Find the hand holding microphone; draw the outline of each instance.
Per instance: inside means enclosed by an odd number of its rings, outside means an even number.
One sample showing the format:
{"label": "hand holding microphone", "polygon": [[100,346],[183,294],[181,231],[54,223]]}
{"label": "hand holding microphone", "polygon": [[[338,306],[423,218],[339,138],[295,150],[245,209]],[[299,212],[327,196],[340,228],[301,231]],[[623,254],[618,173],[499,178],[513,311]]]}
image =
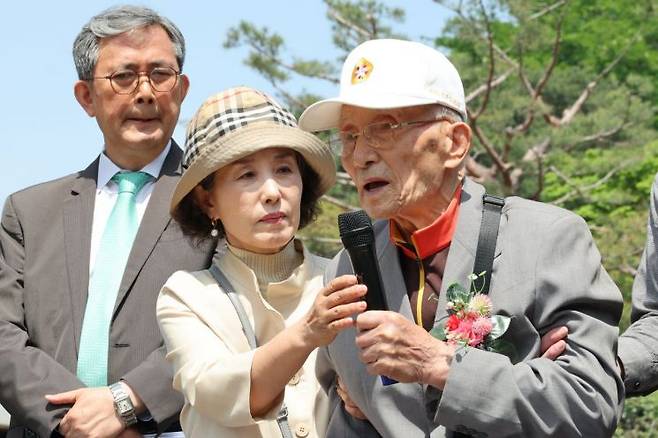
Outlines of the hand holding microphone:
{"label": "hand holding microphone", "polygon": [[[374,232],[370,218],[363,210],[352,211],[338,215],[338,224],[341,240],[350,258],[354,273],[362,284],[366,285],[368,289],[365,298],[367,305],[367,310],[388,310],[386,298],[376,253]],[[385,376],[381,376],[382,382],[385,386],[397,382]]]}
{"label": "hand holding microphone", "polygon": [[366,296],[367,310],[388,310],[388,309],[375,249],[375,239],[371,221],[368,215],[362,210],[338,214],[338,224],[341,240],[350,257],[354,273],[362,284],[366,285],[368,289]]}

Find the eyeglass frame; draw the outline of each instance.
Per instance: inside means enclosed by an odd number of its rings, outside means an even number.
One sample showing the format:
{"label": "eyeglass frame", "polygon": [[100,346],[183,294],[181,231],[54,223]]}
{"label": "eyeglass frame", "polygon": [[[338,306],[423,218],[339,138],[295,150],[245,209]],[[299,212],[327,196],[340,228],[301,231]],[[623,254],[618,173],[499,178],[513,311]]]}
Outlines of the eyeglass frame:
{"label": "eyeglass frame", "polygon": [[435,119],[401,122],[396,123],[386,122],[378,122],[369,124],[359,131],[355,132],[342,131],[338,131],[338,138],[341,148],[341,153],[343,153],[345,149],[345,142],[343,139],[343,134],[350,134],[353,138],[352,143],[349,148],[353,150],[356,146],[359,137],[362,136],[366,141],[368,145],[374,149],[390,149],[388,148],[383,148],[379,145],[375,145],[372,139],[372,134],[367,134],[367,132],[371,130],[373,126],[378,126],[389,125],[386,131],[391,133],[391,140],[396,132],[402,128],[419,124],[425,124],[446,121],[452,123],[457,122],[447,117],[440,117]]}
{"label": "eyeglass frame", "polygon": [[[147,71],[135,71],[128,69],[114,71],[113,73],[105,76],[91,77],[89,80],[103,79],[108,80],[113,91],[119,95],[129,95],[134,93],[139,87],[141,83],[141,77],[145,75],[150,87],[155,91],[161,93],[167,93],[172,91],[178,83],[178,79],[182,74],[182,72],[168,66],[159,66]],[[174,82],[169,90],[160,90],[155,86],[154,86],[150,75],[158,69],[166,69],[174,72]],[[121,92],[116,89],[112,78],[119,73],[125,73],[127,72],[133,73],[137,75],[136,81],[134,83],[134,88],[128,92]]]}

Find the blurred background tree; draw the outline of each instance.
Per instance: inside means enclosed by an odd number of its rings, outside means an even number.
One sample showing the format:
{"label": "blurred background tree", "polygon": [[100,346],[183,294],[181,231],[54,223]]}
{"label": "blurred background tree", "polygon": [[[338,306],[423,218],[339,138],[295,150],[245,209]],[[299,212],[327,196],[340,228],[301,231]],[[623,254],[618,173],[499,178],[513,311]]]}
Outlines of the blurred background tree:
{"label": "blurred background tree", "polygon": [[[427,0],[428,15],[435,8],[447,8],[453,15],[446,25],[424,41],[447,54],[460,72],[467,97],[470,125],[474,132],[472,152],[467,165],[468,176],[485,185],[489,192],[511,196],[516,195],[554,204],[574,211],[586,219],[602,254],[604,265],[622,291],[626,303],[621,325],[623,331],[629,323],[631,285],[644,243],[650,187],[658,168],[658,11],[654,1],[582,0]],[[337,59],[301,59],[287,52],[284,39],[273,30],[242,21],[230,30],[223,41],[226,48],[247,46],[250,50],[244,64],[258,72],[276,88],[282,101],[298,115],[306,106],[324,97],[307,90],[295,93],[290,91],[296,77],[314,78],[338,86],[340,69],[345,55],[361,42],[374,38],[406,38],[394,29],[406,19],[404,9],[373,0],[342,1],[325,0],[327,20],[332,24],[332,41],[341,54]],[[313,251],[330,256],[340,248],[336,227],[336,215],[359,204],[349,177],[339,168],[339,182],[323,201],[323,211],[316,222],[301,233]],[[658,396],[628,400],[616,436],[641,437],[657,436]],[[331,133],[320,134],[332,141]]]}

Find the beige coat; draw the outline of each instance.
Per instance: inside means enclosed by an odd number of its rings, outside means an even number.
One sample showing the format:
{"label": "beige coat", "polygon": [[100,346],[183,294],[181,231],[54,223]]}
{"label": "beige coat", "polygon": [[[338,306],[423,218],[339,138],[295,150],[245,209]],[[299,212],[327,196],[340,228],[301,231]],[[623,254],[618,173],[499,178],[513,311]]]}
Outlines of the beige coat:
{"label": "beige coat", "polygon": [[[167,347],[167,359],[174,367],[174,388],[184,393],[185,405],[181,414],[181,423],[187,438],[230,437],[281,437],[276,420],[280,405],[276,406],[262,419],[252,419],[249,405],[250,373],[253,356],[237,315],[226,294],[221,291],[209,271],[191,272],[179,271],[172,275],[162,289],[157,304],[157,316]],[[322,285],[324,271],[327,261],[304,250],[304,263],[296,269],[288,279],[268,286],[265,299],[259,292],[256,277],[250,268],[227,250],[216,256],[214,261],[224,273],[236,290],[249,317],[260,345],[270,340],[279,332],[296,321],[308,311]],[[289,411],[289,422],[293,437],[324,437],[329,414],[328,400],[317,380],[315,372],[316,352],[314,351],[285,389],[285,402]],[[301,241],[296,246],[301,249]]]}

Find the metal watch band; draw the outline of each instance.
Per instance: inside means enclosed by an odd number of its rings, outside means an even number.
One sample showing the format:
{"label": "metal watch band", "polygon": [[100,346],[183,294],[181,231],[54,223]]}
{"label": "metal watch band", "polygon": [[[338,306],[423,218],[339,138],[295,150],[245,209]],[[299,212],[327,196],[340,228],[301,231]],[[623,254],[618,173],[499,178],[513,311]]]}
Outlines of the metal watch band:
{"label": "metal watch band", "polygon": [[124,389],[123,385],[119,382],[112,384],[109,387],[114,399],[114,404],[115,410],[128,427],[133,425],[138,422],[132,402],[128,394]]}

